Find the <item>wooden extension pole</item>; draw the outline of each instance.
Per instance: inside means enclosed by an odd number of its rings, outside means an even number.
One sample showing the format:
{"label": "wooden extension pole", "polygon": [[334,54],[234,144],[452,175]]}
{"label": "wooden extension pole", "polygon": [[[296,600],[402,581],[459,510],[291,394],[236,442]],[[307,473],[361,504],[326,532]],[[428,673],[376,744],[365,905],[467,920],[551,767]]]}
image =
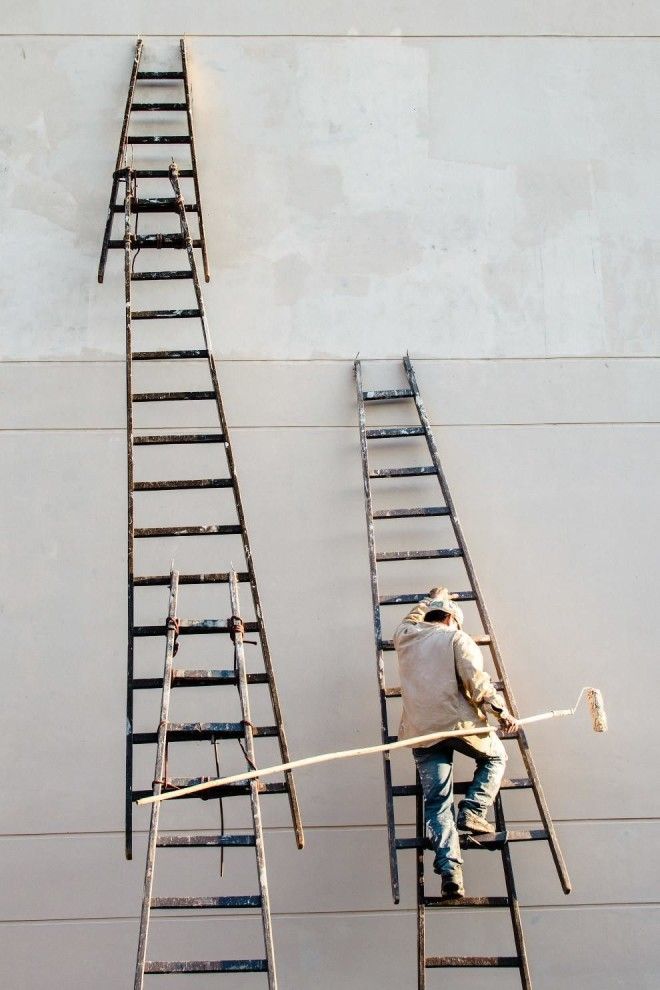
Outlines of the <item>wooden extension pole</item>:
{"label": "wooden extension pole", "polygon": [[[144,805],[173,799],[238,782],[244,782],[264,776],[317,764],[417,746],[451,737],[481,735],[497,731],[495,726],[490,725],[471,729],[437,732],[390,743],[329,753],[305,758],[274,766],[236,774],[222,778],[213,779],[179,789],[145,797],[138,800],[137,805]],[[522,725],[561,716],[572,715],[575,709],[551,711],[518,720],[517,724]]]}

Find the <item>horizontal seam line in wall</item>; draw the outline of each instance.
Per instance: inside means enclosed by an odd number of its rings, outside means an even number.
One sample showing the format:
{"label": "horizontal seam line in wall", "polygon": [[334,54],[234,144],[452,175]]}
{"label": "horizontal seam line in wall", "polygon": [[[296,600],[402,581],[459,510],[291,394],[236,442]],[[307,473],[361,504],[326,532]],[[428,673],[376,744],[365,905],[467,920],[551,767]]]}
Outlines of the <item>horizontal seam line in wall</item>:
{"label": "horizontal seam line in wall", "polygon": [[[416,908],[393,907],[386,909],[342,910],[283,912],[271,911],[272,918],[339,917],[382,916],[393,916],[416,913]],[[660,902],[650,901],[648,902],[626,902],[567,904],[555,905],[519,903],[522,911],[563,911],[627,909],[646,909],[660,907]],[[37,924],[41,925],[52,924],[108,923],[119,922],[139,922],[139,915],[120,916],[17,919],[8,919],[0,920],[0,926]],[[246,916],[245,912],[220,912],[210,910],[203,916],[207,918],[218,917],[229,919],[241,918],[257,920],[261,917],[259,913]],[[174,911],[157,920],[171,922],[191,917],[189,913],[185,914]]]}
{"label": "horizontal seam line in wall", "polygon": [[[370,34],[364,33],[356,34],[323,32],[309,33],[208,33],[198,34],[185,32],[186,38],[204,39],[209,38],[248,39],[286,39],[290,38],[315,39],[335,39],[355,41],[366,40],[375,40],[398,41],[410,39],[415,40],[476,40],[485,39],[522,40],[545,39],[582,40],[657,40],[660,36],[655,34],[571,34],[554,32],[527,34],[505,33],[453,34],[418,34],[410,33]],[[4,32],[0,37],[15,38],[51,37],[64,38],[128,38],[134,40],[137,32],[126,33],[66,32]],[[159,38],[180,38],[183,32],[177,32],[172,34],[149,34],[144,36],[152,39]]]}
{"label": "horizontal seam line in wall", "polygon": [[[532,356],[436,357],[411,357],[415,363],[447,363],[451,362],[476,363],[494,362],[505,363],[568,361],[580,362],[597,361],[653,361],[660,360],[660,355],[618,355],[599,354],[595,355],[547,355]],[[279,364],[321,364],[332,363],[353,365],[355,358],[330,357],[326,358],[253,358],[241,357],[225,358],[215,355],[218,365],[240,363]],[[126,363],[124,357],[83,359],[73,358],[46,358],[24,359],[0,358],[0,364],[57,364],[70,365],[117,364],[122,366]],[[360,357],[361,363],[400,363],[401,357]]]}
{"label": "horizontal seam line in wall", "polygon": [[[7,833],[0,833],[0,839],[7,838],[69,837],[74,838],[89,836],[106,836],[123,837],[124,832],[119,830],[92,830],[86,831]],[[589,825],[610,824],[660,823],[660,817],[648,817],[620,818],[597,818],[553,819],[554,825],[573,824]],[[380,831],[386,829],[386,823],[376,824],[344,823],[340,824],[305,825],[306,831],[328,831],[341,830]],[[288,833],[292,831],[290,826],[264,826],[264,833],[270,833],[281,832]],[[514,819],[509,817],[508,824],[525,824],[537,821],[529,818]],[[134,834],[148,836],[148,829],[134,829]],[[193,831],[203,833],[209,830],[201,828]],[[246,827],[237,831],[248,832],[250,828]],[[161,834],[167,834],[169,830],[161,830]],[[407,824],[399,822],[400,827]],[[415,823],[409,822],[411,828]]]}
{"label": "horizontal seam line in wall", "polygon": [[[602,426],[606,427],[649,426],[660,426],[660,420],[626,421],[609,421],[539,421],[530,423],[514,422],[492,423],[475,423],[445,422],[441,424],[432,424],[433,431],[453,428],[477,428],[481,429],[555,427],[587,427]],[[256,424],[252,425],[229,426],[230,431],[285,430],[357,430],[357,424]],[[125,427],[14,427],[0,428],[0,433],[125,433]],[[142,426],[138,429],[160,432],[175,430],[218,429],[217,424],[208,423],[191,426],[172,425],[160,426]]]}

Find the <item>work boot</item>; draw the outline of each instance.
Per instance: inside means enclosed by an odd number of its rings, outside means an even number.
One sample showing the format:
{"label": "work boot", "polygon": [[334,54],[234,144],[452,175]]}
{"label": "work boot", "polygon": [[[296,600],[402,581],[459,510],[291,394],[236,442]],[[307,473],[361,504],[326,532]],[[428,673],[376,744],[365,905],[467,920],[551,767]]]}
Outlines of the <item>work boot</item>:
{"label": "work boot", "polygon": [[457,826],[459,830],[474,834],[477,833],[495,833],[495,826],[462,802],[458,805]]}
{"label": "work boot", "polygon": [[462,871],[456,870],[451,873],[442,874],[441,896],[445,899],[459,899],[464,897],[465,893],[463,881]]}

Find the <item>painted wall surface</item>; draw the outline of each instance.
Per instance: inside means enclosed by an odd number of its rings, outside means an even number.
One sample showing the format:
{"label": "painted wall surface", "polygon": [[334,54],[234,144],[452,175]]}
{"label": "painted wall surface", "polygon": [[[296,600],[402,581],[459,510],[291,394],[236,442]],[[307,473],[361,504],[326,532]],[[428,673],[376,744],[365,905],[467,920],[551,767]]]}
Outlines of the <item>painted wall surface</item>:
{"label": "painted wall surface", "polygon": [[[98,253],[136,32],[145,33],[145,65],[167,67],[177,55],[177,32],[188,31],[199,163],[213,281],[204,288],[291,749],[296,756],[380,741],[370,591],[352,361],[359,350],[368,387],[402,386],[401,354],[410,351],[522,712],[569,706],[585,682],[601,686],[608,704],[610,733],[594,737],[586,717],[530,729],[530,739],[575,887],[568,899],[561,893],[546,844],[517,845],[512,851],[536,990],[657,987],[660,829],[656,729],[659,446],[658,349],[658,9],[655,3],[357,3],[235,3],[86,5],[5,3],[0,48],[4,87],[0,139],[3,243],[0,363],[2,550],[3,736],[0,829],[0,983],[9,990],[130,987],[138,926],[147,817],[141,817],[133,863],[124,862],[122,825],[125,638],[125,448],[123,290],[120,255],[111,256],[104,285],[96,284]],[[376,759],[335,765],[297,775],[308,846],[297,853],[282,800],[263,801],[280,987],[360,990],[416,986],[413,862],[403,859],[401,905],[389,897],[381,766]],[[154,925],[154,944],[192,958],[252,955],[259,920],[234,915],[198,923],[175,915]],[[255,885],[252,856],[230,855],[222,882],[214,853],[194,851],[185,878],[161,854],[157,877],[163,893],[248,893]],[[430,952],[510,954],[510,925],[492,913],[469,910],[430,920]],[[514,988],[515,973],[467,971],[429,979],[429,988]],[[471,894],[502,894],[500,862],[483,854],[465,864]],[[390,532],[381,549],[440,546],[442,531],[428,523]],[[140,410],[140,426],[212,427],[199,402],[191,411],[170,403],[168,423]],[[426,461],[423,449],[388,445],[378,455],[381,466]],[[402,482],[389,504],[419,504],[428,497],[425,480]],[[419,563],[419,591],[455,575],[451,564]],[[510,822],[534,820],[528,796],[506,796]],[[177,703],[182,719],[217,700],[184,695]],[[150,387],[172,386],[172,368],[151,366]],[[177,387],[195,387],[199,369],[179,362]],[[162,588],[144,604],[147,621],[165,613]],[[383,575],[382,593],[405,590],[393,564]],[[209,590],[209,614],[225,615],[224,590]],[[155,726],[155,699],[140,699],[138,719]],[[195,824],[217,827],[217,806],[202,806]],[[200,499],[187,523],[206,523],[211,503]],[[213,548],[198,546],[192,559],[213,570]],[[230,827],[246,826],[245,810],[228,808]],[[210,753],[200,746],[198,772],[213,772]],[[262,987],[263,977],[245,977],[227,986]],[[152,114],[153,133],[176,124]],[[385,410],[372,409],[370,423],[387,422]],[[181,523],[174,501],[162,517]],[[211,636],[199,656],[214,658]],[[168,328],[157,345],[178,339]],[[202,975],[195,988],[217,985]]]}

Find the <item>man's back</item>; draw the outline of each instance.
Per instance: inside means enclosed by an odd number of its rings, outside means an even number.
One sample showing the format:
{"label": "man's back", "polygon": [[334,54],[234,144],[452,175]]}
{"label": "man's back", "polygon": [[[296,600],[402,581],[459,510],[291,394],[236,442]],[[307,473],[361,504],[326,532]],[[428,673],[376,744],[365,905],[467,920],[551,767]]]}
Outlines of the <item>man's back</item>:
{"label": "man's back", "polygon": [[450,730],[485,724],[486,719],[477,706],[470,703],[458,683],[456,659],[470,654],[478,648],[467,634],[452,627],[422,622],[414,623],[404,621],[395,631],[394,644],[397,652],[401,681],[403,708],[399,737],[403,739],[439,731]]}

